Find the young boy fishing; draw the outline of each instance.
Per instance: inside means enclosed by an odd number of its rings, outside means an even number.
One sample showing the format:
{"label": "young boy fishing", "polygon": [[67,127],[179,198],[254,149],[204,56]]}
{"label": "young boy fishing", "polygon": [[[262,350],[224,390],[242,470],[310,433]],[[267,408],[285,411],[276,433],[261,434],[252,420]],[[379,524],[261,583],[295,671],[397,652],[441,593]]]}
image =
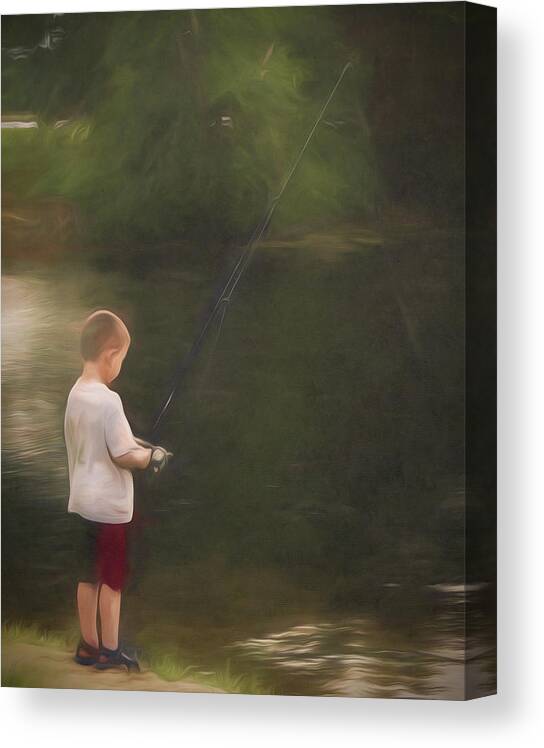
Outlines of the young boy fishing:
{"label": "young boy fishing", "polygon": [[122,320],[110,311],[102,310],[94,313],[86,320],[81,335],[80,348],[84,369],[68,395],[64,426],[69,469],[70,491],[68,509],[80,526],[80,555],[84,564],[78,575],[77,600],[81,637],[74,660],[81,665],[95,665],[99,670],[122,666],[130,670],[139,670],[137,661],[122,650],[118,640],[122,590],[127,580],[128,568],[127,556],[133,510],[133,488],[132,469],[151,470],[158,474],[167,464],[171,454],[161,447],[156,447],[134,437],[125,415],[120,397],[108,387],[118,376],[131,342],[128,330]]}

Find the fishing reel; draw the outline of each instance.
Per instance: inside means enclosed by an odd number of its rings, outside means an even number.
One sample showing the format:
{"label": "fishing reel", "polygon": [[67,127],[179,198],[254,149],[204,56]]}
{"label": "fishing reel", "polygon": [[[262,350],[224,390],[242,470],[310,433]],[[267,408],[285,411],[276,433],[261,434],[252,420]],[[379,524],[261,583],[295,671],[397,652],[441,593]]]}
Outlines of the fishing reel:
{"label": "fishing reel", "polygon": [[170,460],[173,456],[173,453],[160,446],[153,445],[145,440],[138,438],[135,439],[139,446],[152,450],[150,461],[147,469],[156,474],[160,473],[167,465]]}

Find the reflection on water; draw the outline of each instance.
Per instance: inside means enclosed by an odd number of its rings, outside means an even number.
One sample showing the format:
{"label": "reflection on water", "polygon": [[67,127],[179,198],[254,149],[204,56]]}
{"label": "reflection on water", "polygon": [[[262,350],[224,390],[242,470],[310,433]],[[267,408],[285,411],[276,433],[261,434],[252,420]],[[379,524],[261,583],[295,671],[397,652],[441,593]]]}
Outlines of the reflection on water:
{"label": "reflection on water", "polygon": [[410,641],[386,631],[375,617],[348,618],[340,622],[323,622],[295,626],[260,638],[252,638],[235,642],[228,649],[241,660],[253,663],[266,672],[281,671],[284,685],[282,692],[353,697],[396,698],[434,698],[458,700],[465,697],[465,663],[470,662],[473,693],[488,693],[494,689],[493,679],[488,673],[494,669],[495,655],[490,639],[487,648],[481,638],[478,647],[469,651],[465,648],[464,625],[464,603],[467,595],[476,595],[478,590],[466,590],[461,586],[440,585],[442,591],[435,593],[437,609],[432,621],[420,625]]}
{"label": "reflection on water", "polygon": [[2,283],[2,329],[3,435],[4,473],[17,470],[44,474],[58,486],[65,480],[66,471],[62,431],[58,426],[66,396],[65,386],[77,376],[79,363],[77,355],[78,335],[73,323],[85,312],[70,297],[69,288],[56,287],[47,279],[26,275],[21,277],[4,275]]}

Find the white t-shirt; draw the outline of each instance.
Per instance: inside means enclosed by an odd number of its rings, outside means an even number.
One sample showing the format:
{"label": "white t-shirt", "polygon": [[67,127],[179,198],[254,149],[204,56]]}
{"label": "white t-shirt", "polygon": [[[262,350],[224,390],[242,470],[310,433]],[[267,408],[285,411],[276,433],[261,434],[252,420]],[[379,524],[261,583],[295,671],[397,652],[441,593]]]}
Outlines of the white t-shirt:
{"label": "white t-shirt", "polygon": [[85,382],[79,378],[68,395],[64,426],[69,468],[70,492],[68,511],[76,513],[87,519],[99,522],[117,524],[129,522],[133,514],[133,481],[131,472],[116,465],[112,459],[138,448],[124,412],[120,396],[101,382]]}

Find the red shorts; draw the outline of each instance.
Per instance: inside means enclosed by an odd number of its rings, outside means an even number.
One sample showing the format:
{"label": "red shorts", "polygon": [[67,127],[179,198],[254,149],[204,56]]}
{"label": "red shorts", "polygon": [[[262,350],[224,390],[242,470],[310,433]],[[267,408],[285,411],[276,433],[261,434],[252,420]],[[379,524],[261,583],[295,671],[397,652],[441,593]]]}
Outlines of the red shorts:
{"label": "red shorts", "polygon": [[80,562],[78,572],[78,581],[96,584],[106,584],[114,590],[120,590],[124,588],[128,579],[129,569],[128,551],[130,523],[116,524],[101,523],[87,520],[77,515],[82,531],[80,537]]}

